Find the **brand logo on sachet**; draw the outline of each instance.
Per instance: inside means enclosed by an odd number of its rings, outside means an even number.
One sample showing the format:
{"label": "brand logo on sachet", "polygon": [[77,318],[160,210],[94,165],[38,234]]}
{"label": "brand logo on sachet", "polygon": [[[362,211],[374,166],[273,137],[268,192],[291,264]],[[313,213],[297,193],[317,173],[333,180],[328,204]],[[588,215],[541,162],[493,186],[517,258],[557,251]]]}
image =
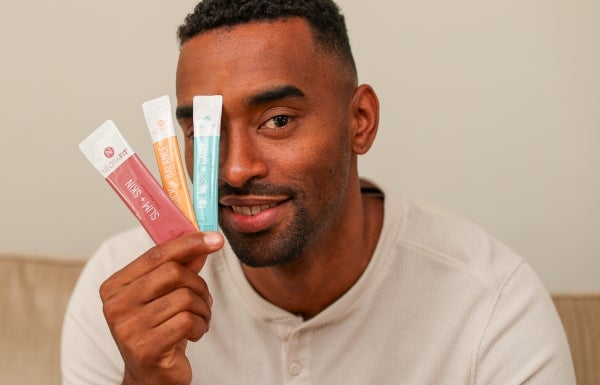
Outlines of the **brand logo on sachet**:
{"label": "brand logo on sachet", "polygon": [[159,128],[163,128],[165,125],[165,121],[161,119],[159,120],[158,120],[157,124]]}
{"label": "brand logo on sachet", "polygon": [[113,157],[115,153],[113,148],[109,146],[104,149],[104,155],[109,159]]}

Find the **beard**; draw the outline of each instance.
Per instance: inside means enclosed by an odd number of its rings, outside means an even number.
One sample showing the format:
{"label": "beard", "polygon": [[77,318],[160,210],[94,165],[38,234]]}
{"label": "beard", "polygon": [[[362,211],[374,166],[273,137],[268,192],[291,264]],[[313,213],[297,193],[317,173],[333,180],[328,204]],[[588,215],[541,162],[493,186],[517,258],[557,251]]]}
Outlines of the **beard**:
{"label": "beard", "polygon": [[[283,186],[279,186],[258,182],[251,182],[246,186],[240,189],[225,185],[219,187],[219,195],[284,195],[289,196],[293,209],[290,222],[282,229],[270,229],[255,233],[247,234],[237,232],[223,219],[223,215],[219,215],[219,223],[222,230],[239,260],[244,264],[251,267],[265,267],[286,265],[297,260],[337,210],[343,200],[344,193],[338,190],[325,201],[321,201],[320,207],[311,213],[305,199],[306,195],[298,188]],[[223,211],[223,206],[218,209]]]}
{"label": "beard", "polygon": [[265,267],[283,265],[293,262],[301,255],[312,238],[308,230],[312,227],[311,223],[305,210],[299,209],[296,214],[292,223],[282,232],[275,233],[272,229],[256,233],[248,234],[241,234],[233,230],[228,226],[222,223],[221,227],[238,259],[244,264],[251,267]]}

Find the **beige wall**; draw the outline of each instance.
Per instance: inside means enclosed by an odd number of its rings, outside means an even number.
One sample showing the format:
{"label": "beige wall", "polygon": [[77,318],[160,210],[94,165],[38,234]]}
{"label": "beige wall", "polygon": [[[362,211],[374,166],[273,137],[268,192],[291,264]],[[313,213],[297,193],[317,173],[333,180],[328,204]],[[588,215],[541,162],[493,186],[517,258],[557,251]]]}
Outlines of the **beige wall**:
{"label": "beige wall", "polygon": [[[360,161],[362,174],[410,196],[432,201],[481,224],[526,257],[552,291],[579,291],[600,290],[600,76],[600,2],[591,0],[557,1],[538,0],[470,1],[376,1],[342,0],[362,82],[372,83],[380,95],[382,107],[380,134],[374,150]],[[3,124],[0,157],[2,209],[0,216],[0,250],[79,258],[89,256],[102,238],[136,224],[134,219],[77,148],[79,141],[106,119],[113,119],[146,163],[155,171],[153,155],[140,107],[143,101],[164,94],[174,95],[173,77],[177,54],[175,29],[196,1],[131,0],[98,2],[60,0],[43,2],[13,2],[0,11],[1,62],[0,67],[0,108]]]}

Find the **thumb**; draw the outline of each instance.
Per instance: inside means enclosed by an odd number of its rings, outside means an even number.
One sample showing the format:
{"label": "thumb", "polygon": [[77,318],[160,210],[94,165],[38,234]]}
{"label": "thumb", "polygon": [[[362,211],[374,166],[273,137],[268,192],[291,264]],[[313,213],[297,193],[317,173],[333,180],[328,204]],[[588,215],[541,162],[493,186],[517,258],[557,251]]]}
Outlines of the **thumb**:
{"label": "thumb", "polygon": [[[209,253],[215,252],[223,247],[224,243],[224,238],[220,233],[216,232],[204,232],[200,234],[202,234],[204,243],[211,252]],[[200,272],[204,265],[207,259],[208,254],[204,254],[191,258],[183,264],[196,274]]]}

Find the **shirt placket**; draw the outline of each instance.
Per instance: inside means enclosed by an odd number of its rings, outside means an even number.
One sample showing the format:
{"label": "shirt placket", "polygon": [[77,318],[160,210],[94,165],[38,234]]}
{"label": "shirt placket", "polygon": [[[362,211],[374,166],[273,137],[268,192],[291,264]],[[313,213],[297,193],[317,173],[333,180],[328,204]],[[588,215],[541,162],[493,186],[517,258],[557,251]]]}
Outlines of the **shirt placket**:
{"label": "shirt placket", "polygon": [[310,341],[312,334],[309,330],[302,330],[300,327],[288,327],[284,334],[282,342],[283,346],[282,353],[283,383],[296,385],[301,384],[311,384],[311,366]]}

